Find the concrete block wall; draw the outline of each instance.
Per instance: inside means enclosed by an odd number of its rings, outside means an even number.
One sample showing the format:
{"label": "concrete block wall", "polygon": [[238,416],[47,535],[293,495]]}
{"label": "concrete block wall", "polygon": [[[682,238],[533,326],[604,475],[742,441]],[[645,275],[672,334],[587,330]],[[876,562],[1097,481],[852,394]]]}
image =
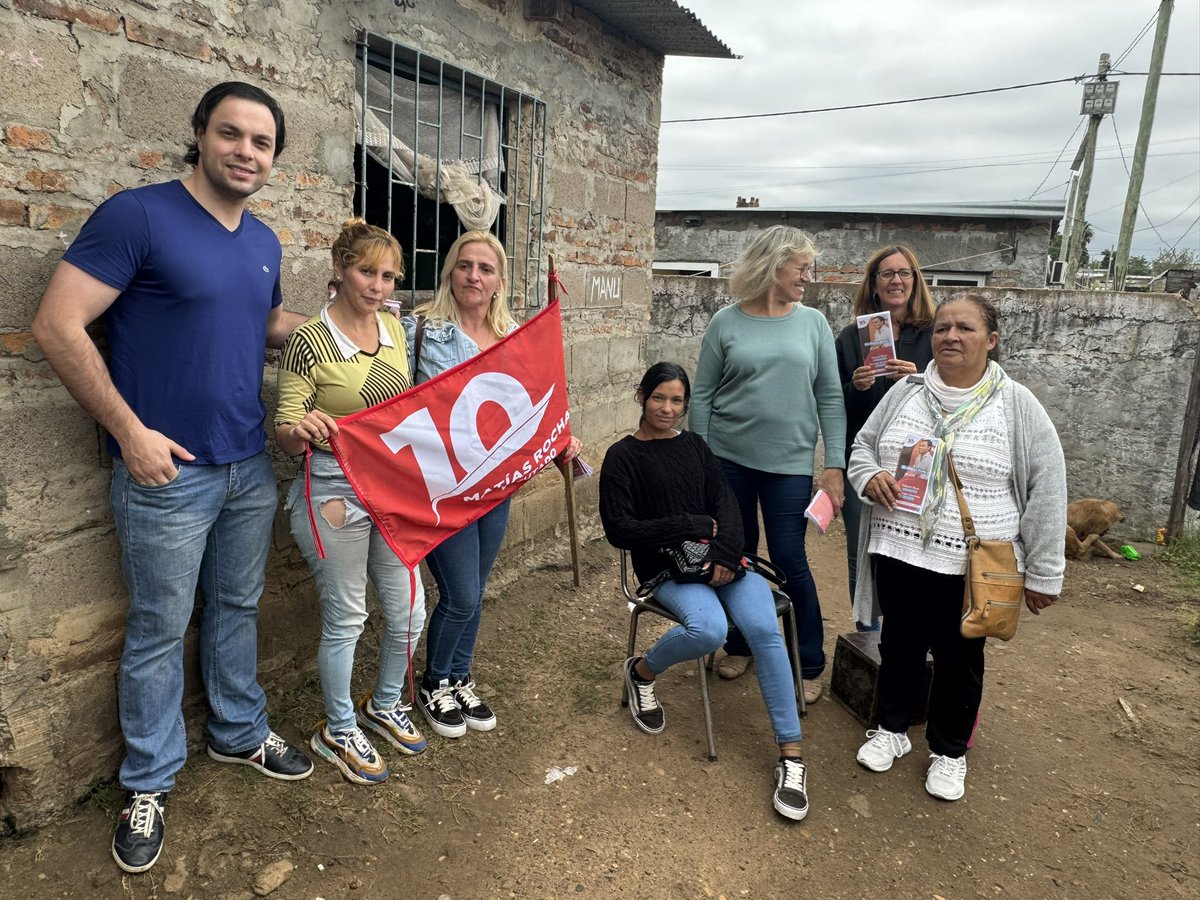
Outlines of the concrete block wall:
{"label": "concrete block wall", "polygon": [[[1098,497],[1116,502],[1126,514],[1126,521],[1112,532],[1125,538],[1147,540],[1167,521],[1189,388],[1200,345],[1200,311],[1176,295],[978,288],[997,303],[1000,315],[1002,367],[1037,395],[1057,427],[1067,461],[1069,498]],[[726,279],[655,276],[652,314],[653,332],[647,346],[648,360],[669,359],[694,372],[704,331],[713,313],[730,301]],[[835,335],[850,321],[856,283],[813,283],[806,291],[805,304],[823,311]],[[932,288],[935,303],[959,294],[963,288]]]}
{"label": "concrete block wall", "polygon": [[[328,248],[341,221],[352,212],[354,51],[360,28],[383,34],[545,100],[549,109],[544,238],[569,292],[562,297],[574,428],[596,464],[613,437],[630,429],[633,383],[641,371],[649,319],[657,145],[662,59],[577,8],[557,23],[526,22],[520,0],[425,0],[416,6],[378,0],[338,3],[152,3],[111,0],[0,0],[0,265],[6,285],[0,303],[0,833],[22,829],[83,793],[92,781],[114,776],[121,753],[115,685],[126,603],[108,501],[109,470],[98,428],[65,393],[28,333],[36,304],[60,255],[97,204],[120,189],[181,177],[191,114],[202,92],[217,82],[238,78],[259,85],[279,99],[287,115],[288,141],[270,181],[250,208],[279,234],[284,252],[283,289],[288,308],[311,313],[319,309],[329,271]],[[315,664],[318,616],[312,582],[281,517],[277,525],[260,620],[260,670],[269,696]],[[566,554],[562,481],[553,473],[539,477],[517,500],[501,567],[518,567],[532,550]],[[186,705],[192,739],[200,740],[204,706],[191,660]],[[579,514],[585,534],[595,531],[596,483],[579,484]],[[297,469],[293,460],[276,458],[282,493]],[[269,357],[264,396],[274,398],[273,362]]]}

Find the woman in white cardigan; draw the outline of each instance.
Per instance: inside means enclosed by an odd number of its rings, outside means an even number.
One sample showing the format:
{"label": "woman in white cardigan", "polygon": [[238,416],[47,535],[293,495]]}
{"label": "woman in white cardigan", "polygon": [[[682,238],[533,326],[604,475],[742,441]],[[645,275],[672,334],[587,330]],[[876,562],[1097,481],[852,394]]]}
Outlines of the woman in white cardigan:
{"label": "woman in white cardigan", "polygon": [[[1034,615],[1054,603],[1062,587],[1066,498],[1065,468],[1060,442],[1048,415],[1030,391],[1010,379],[997,363],[999,336],[996,309],[984,296],[968,292],[939,306],[933,324],[933,359],[923,375],[911,376],[890,392],[857,435],[851,454],[847,480],[869,509],[859,525],[859,572],[872,574],[858,579],[854,611],[859,622],[883,613],[879,683],[880,721],[858,752],[858,762],[872,771],[884,772],[913,746],[906,733],[922,681],[926,651],[932,652],[935,663],[926,735],[932,755],[925,789],[938,799],[957,800],[965,793],[966,749],[982,696],[985,639],[966,639],[959,633],[967,549],[946,463],[951,452],[980,538],[1012,541],[1025,575],[1025,604]],[[899,493],[894,475],[901,448],[913,434],[937,438],[926,504],[920,515],[897,508]]]}

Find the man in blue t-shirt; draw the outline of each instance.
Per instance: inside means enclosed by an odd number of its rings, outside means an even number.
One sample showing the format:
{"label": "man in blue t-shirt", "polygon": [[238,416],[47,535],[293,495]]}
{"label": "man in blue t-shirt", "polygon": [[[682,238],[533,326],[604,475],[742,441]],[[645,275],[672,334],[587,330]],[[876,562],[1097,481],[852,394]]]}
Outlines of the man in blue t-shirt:
{"label": "man in blue t-shirt", "polygon": [[[111,500],[130,598],[119,678],[119,713],[127,751],[119,775],[127,794],[111,848],[118,865],[128,872],[148,871],[161,853],[165,799],[187,757],[183,714],[183,637],[193,612],[197,583],[204,595],[200,629],[200,665],[209,703],[208,755],[218,761],[250,765],[269,777],[295,781],[312,773],[312,761],[270,730],[257,671],[256,622],[277,499],[273,470],[265,449],[261,388],[265,346],[278,348],[304,317],[282,310],[280,286],[281,245],[273,232],[244,210],[248,199],[265,185],[286,137],[283,112],[271,96],[247,83],[225,82],[206,92],[192,118],[194,139],[184,160],[196,168],[185,179],[119,192],[96,209],[53,273],[33,324],[32,332],[68,391],[108,432],[113,461]],[[107,366],[84,329],[103,314],[111,351]]]}

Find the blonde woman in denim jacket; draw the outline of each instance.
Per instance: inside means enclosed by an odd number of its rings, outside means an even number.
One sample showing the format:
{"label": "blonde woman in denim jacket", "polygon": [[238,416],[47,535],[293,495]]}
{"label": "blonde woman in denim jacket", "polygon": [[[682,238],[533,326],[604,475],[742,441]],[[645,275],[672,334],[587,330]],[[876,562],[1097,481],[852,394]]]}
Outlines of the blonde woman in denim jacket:
{"label": "blonde woman in denim jacket", "polygon": [[[506,530],[510,505],[507,499],[435,548],[426,560],[438,586],[439,600],[429,619],[426,643],[426,667],[418,692],[418,704],[436,734],[459,739],[469,730],[490,731],[497,725],[494,711],[476,695],[472,670],[475,647],[481,620],[483,595]],[[489,232],[473,231],[462,234],[448,250],[435,298],[401,320],[407,336],[414,384],[421,384],[494,345],[518,326],[508,309],[508,259],[501,243]],[[578,452],[579,442],[574,437],[564,457],[567,461]]]}

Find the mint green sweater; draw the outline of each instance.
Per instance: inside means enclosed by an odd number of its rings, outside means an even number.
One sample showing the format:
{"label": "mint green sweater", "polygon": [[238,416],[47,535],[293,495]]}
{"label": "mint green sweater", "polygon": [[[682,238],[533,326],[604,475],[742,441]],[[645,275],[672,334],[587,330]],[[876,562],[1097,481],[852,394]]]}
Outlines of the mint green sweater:
{"label": "mint green sweater", "polygon": [[715,313],[703,338],[688,416],[688,427],[702,437],[717,456],[757,470],[777,474],[814,475],[814,453],[819,433],[824,436],[824,467],[845,468],[845,411],[832,331],[820,311],[797,305],[786,316],[769,318],[746,315],[735,303]]}

